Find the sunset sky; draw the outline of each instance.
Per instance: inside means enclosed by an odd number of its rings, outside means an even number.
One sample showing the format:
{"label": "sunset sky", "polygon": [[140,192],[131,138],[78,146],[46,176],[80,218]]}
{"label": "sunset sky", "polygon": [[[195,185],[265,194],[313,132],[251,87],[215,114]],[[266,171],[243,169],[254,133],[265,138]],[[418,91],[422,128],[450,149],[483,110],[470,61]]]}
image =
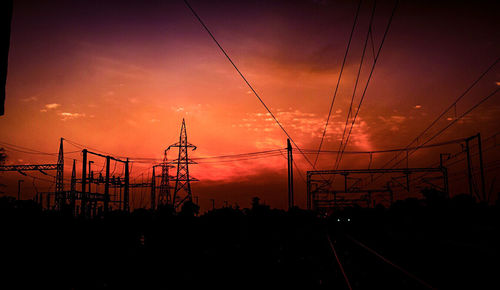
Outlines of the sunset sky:
{"label": "sunset sky", "polygon": [[[0,119],[0,141],[50,153],[57,152],[59,137],[120,156],[162,158],[164,148],[178,141],[181,122],[185,117],[189,141],[199,147],[191,157],[215,156],[285,148],[287,138],[183,2],[179,1],[14,1],[5,113]],[[500,5],[494,1],[401,1],[397,9],[354,128],[347,150],[369,151],[405,147],[480,76],[500,55]],[[317,149],[319,144],[359,1],[304,0],[300,1],[208,1],[190,0],[191,4],[271,110],[302,149]],[[286,161],[283,156],[223,163],[202,163],[191,167],[191,174],[201,180],[193,185],[193,195],[199,196],[202,207],[207,208],[214,197],[221,207],[223,201],[248,206],[251,197],[258,196],[271,206],[284,208],[286,204]],[[324,150],[337,150],[353,89],[373,2],[363,0],[358,22],[323,147]],[[497,133],[500,121],[500,92],[480,106],[432,142],[439,142],[481,133],[484,139]],[[499,63],[457,104],[456,111],[459,116],[500,85]],[[373,26],[374,47],[376,52],[394,5],[393,1],[378,1]],[[440,152],[457,153],[461,147],[454,145],[437,150],[420,151],[410,159],[410,165],[425,167],[437,162]],[[55,163],[57,157],[17,152],[7,149],[7,164]],[[299,206],[305,206],[305,182],[301,179],[311,167],[297,152],[296,200]],[[1,191],[17,192],[17,179],[23,179],[27,199],[34,194],[32,178],[13,173],[3,173],[1,179],[8,186]],[[364,155],[344,158],[341,168],[360,168],[368,166],[368,157]],[[362,72],[360,88],[364,88],[373,59],[373,51],[370,43]],[[150,163],[134,163],[131,177],[146,180]],[[326,154],[320,158],[317,169],[331,169],[336,156]],[[430,136],[456,117],[450,112],[425,136]],[[65,178],[70,179],[71,158],[82,159],[78,153],[67,153]],[[497,148],[485,153],[485,163],[495,163],[500,155]],[[38,180],[34,182],[39,191],[47,191],[52,184]],[[373,160],[373,169],[394,155],[383,155]],[[499,171],[491,171],[487,177],[490,185]],[[66,142],[65,151],[79,150]],[[98,170],[102,167],[102,160],[95,159]],[[29,173],[40,178],[51,178],[38,173]]]}

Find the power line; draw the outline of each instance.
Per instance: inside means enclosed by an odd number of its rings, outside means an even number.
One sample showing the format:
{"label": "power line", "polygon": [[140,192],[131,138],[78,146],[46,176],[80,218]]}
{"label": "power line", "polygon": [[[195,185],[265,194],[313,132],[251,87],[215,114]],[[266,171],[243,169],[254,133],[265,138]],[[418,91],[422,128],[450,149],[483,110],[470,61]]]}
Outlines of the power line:
{"label": "power line", "polygon": [[[426,127],[422,132],[408,144],[407,147],[411,146],[413,143],[418,142],[419,139],[432,127],[448,112],[453,108],[454,108],[459,101],[486,75],[500,60],[500,58],[498,58],[483,72],[482,72],[478,78],[472,82],[472,84],[468,87],[466,89],[462,94],[458,96],[456,100],[437,117],[433,121],[433,122]],[[399,157],[397,154],[396,156],[384,164],[381,168],[383,168]],[[395,164],[393,167],[396,166]]]}
{"label": "power line", "polygon": [[[345,150],[348,144],[351,133],[360,110],[362,104],[366,94],[367,89],[371,80],[376,65],[390,28],[396,11],[400,0],[396,0],[395,4],[390,17],[386,28],[380,45],[378,49],[377,54],[372,65],[371,70],[369,75],[357,109],[348,134],[342,150],[343,151]],[[343,153],[341,153],[339,157],[338,161],[335,166],[336,170],[338,168],[341,162]]]}
{"label": "power line", "polygon": [[[192,158],[200,164],[221,163],[226,163],[250,160],[279,156],[285,149],[280,148],[269,150],[259,151],[242,153],[200,157]],[[377,154],[404,151],[416,148],[415,146],[410,148],[400,148],[380,150],[364,151],[344,151],[344,154]],[[148,164],[161,161],[157,158],[151,157],[129,157],[129,161],[136,163],[148,163]],[[422,146],[422,148],[427,148],[462,142],[466,139],[458,139]],[[316,149],[302,149],[303,154],[317,154],[318,152]],[[342,151],[323,150],[318,153],[321,154],[338,154]],[[115,172],[117,163],[115,162],[111,175]],[[83,148],[89,148],[84,145],[79,145]],[[37,150],[26,148],[29,150],[35,151]],[[81,152],[79,150],[71,152]],[[106,164],[102,161],[103,166]],[[116,153],[114,156],[118,156]],[[101,152],[101,150],[96,150]]]}
{"label": "power line", "polygon": [[[468,110],[466,111],[461,115],[457,118],[456,118],[446,126],[432,136],[426,141],[419,146],[416,147],[409,155],[413,154],[415,152],[423,146],[434,139],[440,135],[459,120],[461,119],[475,109],[480,105],[486,101],[500,91],[500,88],[497,88],[494,90],[488,95],[482,99]],[[392,167],[396,166],[401,163],[403,159],[402,159]]]}
{"label": "power line", "polygon": [[[482,72],[478,78],[474,80],[470,86],[466,88],[466,89],[462,94],[458,96],[456,100],[446,109],[421,133],[408,144],[407,147],[411,146],[412,144],[416,142],[432,127],[448,112],[455,107],[458,102],[488,73],[500,60],[498,57],[486,70]],[[493,93],[482,100],[478,103],[470,110],[464,114],[459,118],[457,118],[451,123],[446,126],[444,130],[441,131],[430,139],[431,140],[438,136],[457,121],[488,99],[498,91],[498,89],[493,92]],[[396,155],[382,166],[381,168],[384,168],[399,157],[399,155]],[[405,159],[403,158],[389,168],[393,168],[401,163]],[[417,150],[423,147],[421,146],[417,146],[412,153],[407,156],[413,154]],[[424,145],[430,141],[428,141],[420,145]],[[374,179],[376,180],[382,175],[380,175]]]}
{"label": "power line", "polygon": [[313,167],[315,167],[317,163],[319,155],[319,151],[321,150],[322,146],[329,122],[333,108],[336,97],[340,83],[344,68],[348,54],[355,29],[357,22],[361,5],[362,4],[362,0],[360,0],[358,4],[355,16],[354,21],[350,34],[346,49],[342,63],[339,75],[333,96],[330,106],[327,118],[321,139],[320,143],[318,147],[318,153],[315,158]]}
{"label": "power line", "polygon": [[2,144],[7,147],[19,148],[21,149],[14,150],[20,152],[33,154],[52,155],[56,155],[59,153],[49,153],[36,150],[24,147],[18,145],[12,144],[2,141],[0,141],[0,144]]}
{"label": "power line", "polygon": [[[367,46],[371,29],[373,22],[376,6],[376,0],[373,5],[372,11],[369,24],[368,29],[365,40],[361,58],[358,70],[354,87],[353,92],[350,103],[349,109],[347,114],[343,132],[341,142],[339,146],[339,150],[341,150],[343,145],[345,135],[348,124],[349,118],[351,115],[353,105],[361,73],[365,56]],[[337,157],[335,163],[337,163],[338,159],[341,155],[337,155]]]}
{"label": "power line", "polygon": [[[468,110],[463,113],[463,114],[456,118],[446,126],[432,136],[426,141],[420,145],[416,147],[412,151],[408,153],[408,157],[420,149],[426,144],[443,133],[445,131],[453,125],[458,121],[475,109],[480,105],[486,101],[500,91],[500,88],[496,88],[496,89],[482,99]],[[401,159],[396,163],[390,168],[393,168],[401,163],[404,159]],[[379,179],[383,174],[382,172],[381,175],[379,175],[373,179],[372,183]]]}
{"label": "power line", "polygon": [[303,156],[312,167],[315,168],[315,165],[308,159],[306,155],[302,153],[300,148],[278,120],[262,99],[249,82],[236,65],[211,32],[200,17],[188,2],[187,0],[183,1],[195,17],[204,28],[212,39],[216,44],[231,64],[250,89],[258,99],[280,128],[290,140]]}
{"label": "power line", "polygon": [[[0,141],[0,145],[1,144],[6,148],[10,150],[22,153],[38,155],[44,155],[57,156],[58,154],[59,153],[54,153],[44,152],[17,145],[11,144],[6,142]],[[77,151],[73,151],[65,152],[63,153],[70,154],[80,152],[78,149]]]}
{"label": "power line", "polygon": [[[412,149],[416,149],[418,147],[411,147],[407,148],[400,148],[380,150],[362,151],[343,151],[343,153],[344,154],[376,154],[396,152],[403,151],[407,151]],[[426,148],[437,147],[452,144],[457,144],[465,141],[466,138],[461,138],[459,139],[455,139],[448,141],[436,143],[431,144],[420,147],[421,148]],[[319,152],[325,154],[338,154],[342,151],[336,150],[323,150]],[[304,154],[315,154],[316,150],[314,149],[303,149]]]}
{"label": "power line", "polygon": [[[446,167],[448,168],[466,160],[466,158],[462,158],[453,162],[446,162]],[[488,146],[482,145],[484,146],[482,150],[483,153],[487,152],[495,148],[500,145],[495,142],[492,146],[486,147]],[[448,160],[456,158],[465,153],[466,153],[466,151],[462,149],[462,151],[452,155],[448,158]],[[484,144],[490,140],[495,139],[498,134],[499,136],[500,132],[498,132],[483,140]],[[429,173],[424,173],[424,174],[420,176],[415,178],[415,182],[421,180],[426,177]],[[479,155],[479,152],[471,153],[471,157],[475,157],[475,156]],[[439,162],[436,163],[436,162],[426,167],[433,167],[439,164]],[[475,144],[470,148],[471,152],[473,148],[478,147],[478,146],[479,145]]]}
{"label": "power line", "polygon": [[279,157],[281,153],[278,153],[278,154],[262,156],[260,156],[249,158],[244,158],[228,160],[212,161],[198,162],[198,164],[204,164],[223,163],[229,163],[234,162],[251,160],[267,158],[274,157]]}
{"label": "power line", "polygon": [[107,152],[94,148],[80,144],[74,141],[72,141],[68,139],[64,138],[64,142],[65,141],[74,146],[81,149],[90,149],[93,151],[107,155],[115,157],[121,157],[114,154]]}

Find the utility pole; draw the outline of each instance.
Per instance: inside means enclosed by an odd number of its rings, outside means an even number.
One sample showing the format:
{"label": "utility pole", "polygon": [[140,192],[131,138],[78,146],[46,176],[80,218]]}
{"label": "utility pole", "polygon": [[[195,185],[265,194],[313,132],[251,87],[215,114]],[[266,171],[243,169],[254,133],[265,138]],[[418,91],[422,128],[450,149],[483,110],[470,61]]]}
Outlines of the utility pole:
{"label": "utility pole", "polygon": [[313,205],[311,203],[312,199],[312,194],[311,189],[312,191],[311,184],[311,176],[308,172],[306,179],[307,177],[307,197],[306,195],[307,210],[312,210],[311,206]]}
{"label": "utility pole", "polygon": [[21,199],[21,183],[25,181],[23,180],[18,180],[18,189],[17,200],[20,201]]}
{"label": "utility pole", "polygon": [[105,183],[104,202],[104,211],[105,215],[107,215],[109,210],[109,199],[110,201],[109,192],[109,187],[110,169],[110,156],[107,156],[106,159],[106,172]]}
{"label": "utility pole", "polygon": [[215,200],[214,199],[210,199],[212,203],[212,210],[215,210]]}
{"label": "utility pole", "polygon": [[76,213],[75,209],[76,205],[76,161],[77,160],[73,159],[72,173],[71,177],[70,194],[70,203],[72,214],[75,215]]}
{"label": "utility pole", "polygon": [[86,169],[87,163],[87,149],[83,149],[82,154],[83,152],[82,169],[81,177],[82,181],[82,189],[81,202],[81,206],[80,211],[81,209],[81,214],[84,218],[86,215],[87,200],[86,193],[86,177],[87,173]]}
{"label": "utility pole", "polygon": [[293,149],[291,144],[290,139],[287,139],[287,150],[288,170],[288,209],[290,210],[294,205],[294,201],[293,182],[293,155],[292,153]]}
{"label": "utility pole", "polygon": [[480,133],[477,134],[478,144],[479,157],[480,167],[481,182],[482,188],[481,186],[482,191],[483,201],[486,202],[487,202],[486,189],[484,170],[483,159],[482,150],[481,137]]}
{"label": "utility pole", "polygon": [[93,180],[93,174],[91,170],[91,164],[95,162],[90,160],[88,162],[88,181],[89,179],[88,186],[88,191],[89,201],[88,199],[87,213],[86,213],[90,218],[92,215],[92,211],[95,206],[94,202],[96,201],[91,196],[92,194],[91,187]]}
{"label": "utility pole", "polygon": [[151,205],[151,210],[155,210],[156,206],[156,188],[155,177],[156,179],[155,171],[155,167],[157,167],[157,165],[153,165],[152,170],[151,189],[150,199]]}
{"label": "utility pole", "polygon": [[471,160],[470,147],[470,141],[475,138],[477,138],[478,145],[479,159],[480,172],[481,184],[481,196],[478,195],[480,194],[475,192],[479,200],[482,199],[487,202],[485,183],[484,167],[483,160],[482,150],[481,137],[479,132],[478,134],[470,137],[465,140],[466,144],[467,161],[468,173],[468,179],[470,195],[473,196],[473,190],[472,177],[473,179],[472,170]]}
{"label": "utility pole", "polygon": [[444,165],[444,162],[443,157],[447,156],[447,160],[450,159],[451,155],[450,153],[441,153],[440,156],[440,167],[443,171],[443,180],[445,192],[448,198],[450,197],[449,188],[448,176],[447,169]]}
{"label": "utility pole", "polygon": [[344,191],[347,192],[348,190],[347,183],[347,179],[348,173],[342,173],[341,175],[345,176],[344,177]]}
{"label": "utility pole", "polygon": [[129,158],[127,158],[125,164],[125,184],[124,195],[123,202],[124,200],[123,207],[124,207],[123,210],[127,212],[129,212]]}
{"label": "utility pole", "polygon": [[466,144],[466,151],[467,161],[468,179],[469,193],[472,197],[473,195],[472,174],[471,161],[470,150],[469,141],[474,137],[470,137],[465,140]]}
{"label": "utility pole", "polygon": [[89,183],[88,188],[89,186],[89,191],[87,192],[91,193],[91,186],[93,179],[93,174],[91,170],[91,164],[95,163],[94,162],[89,160],[88,163],[88,173]]}

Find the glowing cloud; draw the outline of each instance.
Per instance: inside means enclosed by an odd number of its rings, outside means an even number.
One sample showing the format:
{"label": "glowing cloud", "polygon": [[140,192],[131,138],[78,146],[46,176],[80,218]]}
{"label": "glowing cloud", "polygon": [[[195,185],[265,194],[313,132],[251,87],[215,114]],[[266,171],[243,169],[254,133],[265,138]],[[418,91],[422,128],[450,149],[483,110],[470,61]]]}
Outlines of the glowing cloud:
{"label": "glowing cloud", "polygon": [[84,117],[85,117],[85,114],[81,113],[73,113],[67,112],[63,112],[59,114],[63,118],[60,120],[64,121],[68,120],[73,119]]}
{"label": "glowing cloud", "polygon": [[47,110],[55,109],[61,106],[61,104],[53,103],[49,104],[46,104],[45,107]]}

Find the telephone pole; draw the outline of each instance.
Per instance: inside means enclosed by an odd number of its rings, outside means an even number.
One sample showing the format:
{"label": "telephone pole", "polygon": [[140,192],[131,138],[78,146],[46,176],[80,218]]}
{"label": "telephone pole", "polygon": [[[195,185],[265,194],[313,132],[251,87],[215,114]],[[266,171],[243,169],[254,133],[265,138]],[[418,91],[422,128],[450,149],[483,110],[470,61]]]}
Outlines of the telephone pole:
{"label": "telephone pole", "polygon": [[294,200],[293,181],[293,158],[292,149],[293,149],[289,139],[287,139],[287,151],[288,171],[288,209],[290,210],[294,205]]}
{"label": "telephone pole", "polygon": [[23,180],[18,180],[18,189],[17,200],[20,201],[21,199],[21,183],[25,181]]}
{"label": "telephone pole", "polygon": [[151,187],[150,200],[151,206],[151,210],[155,210],[156,206],[156,186],[155,177],[156,179],[155,173],[155,169],[156,165],[155,164],[152,168],[152,172]]}
{"label": "telephone pole", "polygon": [[480,133],[477,134],[478,144],[479,157],[480,167],[481,186],[483,201],[487,203],[486,188],[484,171],[483,159],[482,150],[481,137]]}

